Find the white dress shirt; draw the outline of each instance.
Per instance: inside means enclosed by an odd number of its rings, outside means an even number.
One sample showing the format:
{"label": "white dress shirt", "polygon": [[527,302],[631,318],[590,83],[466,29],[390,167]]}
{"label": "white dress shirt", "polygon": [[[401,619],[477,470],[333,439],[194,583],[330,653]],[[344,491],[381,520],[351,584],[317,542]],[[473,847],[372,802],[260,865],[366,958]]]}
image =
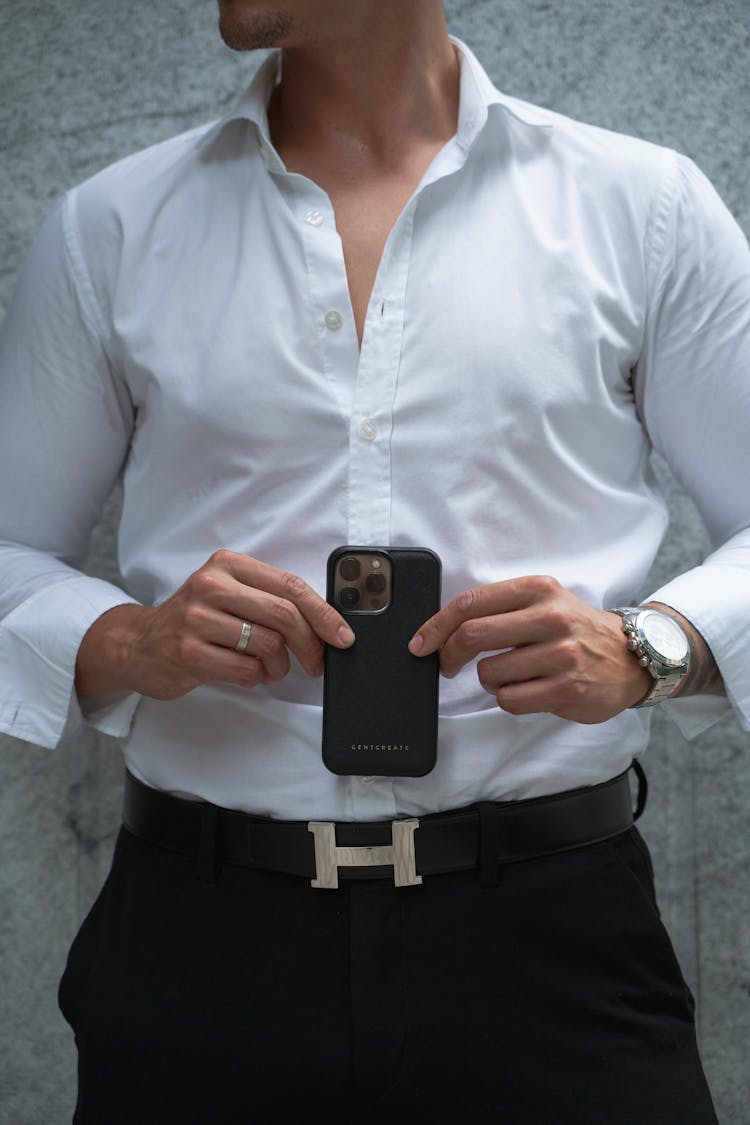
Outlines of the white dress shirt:
{"label": "white dress shirt", "polygon": [[[694,622],[717,658],[730,698],[699,697],[663,704],[688,736],[704,729],[731,706],[750,730],[750,260],[746,240],[706,179],[689,160],[666,149],[567,119],[498,93],[463,44],[457,135],[436,156],[388,237],[369,304],[360,352],[334,214],[327,194],[303,175],[288,173],[270,141],[265,107],[280,66],[276,53],[266,59],[237,108],[224,119],[132,155],[71,191],[47,219],[28,256],[2,335],[0,365],[0,730],[50,748],[86,722],[121,739],[128,767],[151,786],[285,819],[375,819],[461,806],[478,799],[520,798],[602,781],[625,769],[647,744],[650,710],[629,710],[600,725],[582,725],[546,714],[510,716],[479,686],[474,663],[441,686],[438,764],[424,779],[347,778],[328,773],[320,760],[322,683],[294,669],[280,684],[246,690],[214,683],[171,703],[124,695],[82,717],[73,688],[75,654],[83,634],[99,614],[124,601],[159,604],[221,545],[298,573],[322,594],[328,553],[340,543],[426,545],[443,559],[444,602],[468,587],[521,575],[549,574],[594,607],[628,604],[643,584],[666,528],[666,506],[648,461],[652,445],[664,456],[699,508],[715,546],[710,558],[652,593]],[[118,558],[125,590],[76,571],[103,500],[121,474],[124,491]]]}

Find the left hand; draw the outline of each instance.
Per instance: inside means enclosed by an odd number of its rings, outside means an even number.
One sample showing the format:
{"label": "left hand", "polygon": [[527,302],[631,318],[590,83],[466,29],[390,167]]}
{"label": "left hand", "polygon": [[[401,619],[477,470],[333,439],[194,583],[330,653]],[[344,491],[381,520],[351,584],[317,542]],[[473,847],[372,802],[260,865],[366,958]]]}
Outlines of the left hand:
{"label": "left hand", "polygon": [[481,685],[496,698],[500,708],[512,714],[547,712],[578,723],[591,724],[603,722],[643,699],[654,681],[629,651],[619,615],[591,607],[561,586],[555,579],[545,576],[527,576],[473,588],[456,597],[423,625],[408,644],[412,654],[423,657],[440,649],[440,671],[449,678],[482,652],[493,653],[478,661],[477,670]]}

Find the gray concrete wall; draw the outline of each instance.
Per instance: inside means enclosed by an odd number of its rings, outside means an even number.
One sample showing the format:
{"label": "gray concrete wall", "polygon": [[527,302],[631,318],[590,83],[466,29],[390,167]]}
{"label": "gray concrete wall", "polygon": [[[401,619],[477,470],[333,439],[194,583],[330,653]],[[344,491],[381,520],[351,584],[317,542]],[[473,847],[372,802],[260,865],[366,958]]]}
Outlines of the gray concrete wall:
{"label": "gray concrete wall", "polygon": [[[44,213],[62,190],[120,156],[219,114],[245,82],[249,62],[229,54],[218,38],[213,0],[44,0],[0,0],[0,137],[0,308],[5,308],[19,260]],[[692,156],[710,177],[747,233],[750,228],[750,200],[747,187],[750,65],[748,0],[566,0],[553,5],[539,0],[454,0],[448,4],[451,28],[473,46],[497,83],[507,91],[589,121],[676,147]],[[74,1098],[74,1050],[68,1031],[55,1007],[56,988],[69,942],[105,875],[118,822],[121,770],[118,747],[94,737],[74,750],[55,754],[5,739],[0,744],[0,1013],[0,1124],[53,1125],[70,1120]],[[648,760],[652,794],[643,829],[653,849],[663,912],[697,999],[704,1060],[723,1125],[750,1124],[750,927],[748,865],[749,740],[731,717],[689,745],[658,716]],[[691,503],[658,466],[670,494],[672,526],[652,579],[656,582],[699,561],[708,543]],[[117,576],[112,547],[119,498],[112,496],[93,539],[86,568],[97,575]]]}

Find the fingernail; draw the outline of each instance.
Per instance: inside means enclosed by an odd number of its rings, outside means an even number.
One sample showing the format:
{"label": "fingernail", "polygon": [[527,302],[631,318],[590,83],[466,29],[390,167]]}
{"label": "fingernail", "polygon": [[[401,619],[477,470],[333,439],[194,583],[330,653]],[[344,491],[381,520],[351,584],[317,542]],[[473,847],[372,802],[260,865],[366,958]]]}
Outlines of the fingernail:
{"label": "fingernail", "polygon": [[338,631],[338,636],[341,643],[347,646],[351,645],[355,639],[355,635],[351,629],[347,626],[342,625]]}
{"label": "fingernail", "polygon": [[424,646],[424,639],[421,634],[418,634],[413,637],[408,646],[409,651],[414,655],[418,655]]}

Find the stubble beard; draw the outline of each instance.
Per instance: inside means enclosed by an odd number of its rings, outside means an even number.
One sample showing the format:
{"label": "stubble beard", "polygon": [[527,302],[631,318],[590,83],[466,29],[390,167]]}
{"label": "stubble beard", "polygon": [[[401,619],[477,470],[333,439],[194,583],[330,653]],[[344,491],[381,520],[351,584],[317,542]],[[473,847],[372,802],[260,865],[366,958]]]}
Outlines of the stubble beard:
{"label": "stubble beard", "polygon": [[276,47],[288,36],[294,26],[294,17],[290,12],[262,10],[254,12],[240,12],[235,14],[225,11],[222,6],[219,22],[220,33],[227,46],[236,51],[249,51]]}

